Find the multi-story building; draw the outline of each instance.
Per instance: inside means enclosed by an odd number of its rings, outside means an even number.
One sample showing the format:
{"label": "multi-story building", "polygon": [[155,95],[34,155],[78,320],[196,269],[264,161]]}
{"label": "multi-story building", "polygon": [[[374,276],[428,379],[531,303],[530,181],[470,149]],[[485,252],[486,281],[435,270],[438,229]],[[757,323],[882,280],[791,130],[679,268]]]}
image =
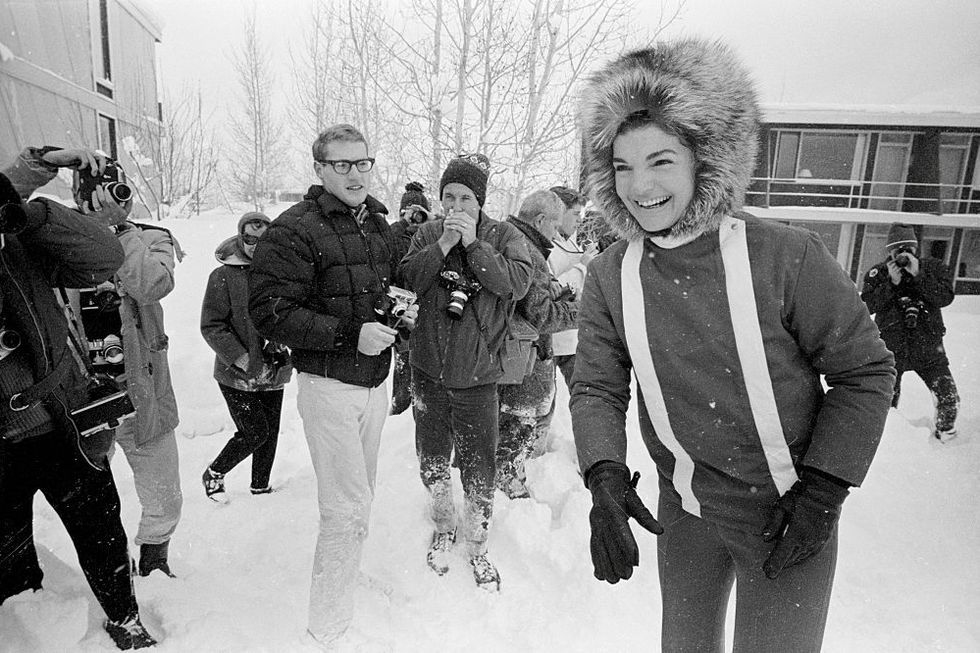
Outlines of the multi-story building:
{"label": "multi-story building", "polygon": [[819,233],[850,277],[860,284],[865,271],[885,257],[883,245],[890,225],[899,221],[915,226],[924,253],[942,260],[952,269],[957,294],[980,294],[980,112],[883,108],[842,109],[765,106],[759,161],[746,203],[748,211],[758,216],[799,224]]}
{"label": "multi-story building", "polygon": [[[151,163],[160,143],[160,103],[157,72],[156,43],[161,39],[161,27],[141,0],[60,0],[56,2],[26,2],[22,0],[0,0],[0,161],[8,161],[27,145],[99,148],[119,161],[139,195],[135,210],[138,214],[156,209],[160,177]],[[64,175],[43,190],[48,193],[66,198],[72,197]]]}

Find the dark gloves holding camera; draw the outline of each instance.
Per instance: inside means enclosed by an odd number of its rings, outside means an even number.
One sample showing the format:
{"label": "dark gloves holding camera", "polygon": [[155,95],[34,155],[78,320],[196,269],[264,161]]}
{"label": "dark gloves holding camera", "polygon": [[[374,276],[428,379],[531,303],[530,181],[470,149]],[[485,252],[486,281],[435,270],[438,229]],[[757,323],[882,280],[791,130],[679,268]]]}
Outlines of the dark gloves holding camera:
{"label": "dark gloves holding camera", "polygon": [[639,565],[639,552],[628,521],[631,516],[645,529],[656,535],[663,533],[663,528],[644,505],[635,490],[639,477],[638,471],[631,479],[628,467],[622,463],[605,460],[595,463],[586,473],[586,483],[593,496],[593,506],[590,512],[591,538],[590,545],[595,577],[613,584],[630,578],[634,567]]}
{"label": "dark gloves holding camera", "polygon": [[800,563],[819,552],[832,534],[840,514],[840,508],[849,491],[844,481],[805,466],[801,471],[800,478],[776,503],[771,516],[762,533],[763,539],[767,542],[776,541],[775,546],[763,566],[763,570],[768,578],[775,579],[783,569]]}

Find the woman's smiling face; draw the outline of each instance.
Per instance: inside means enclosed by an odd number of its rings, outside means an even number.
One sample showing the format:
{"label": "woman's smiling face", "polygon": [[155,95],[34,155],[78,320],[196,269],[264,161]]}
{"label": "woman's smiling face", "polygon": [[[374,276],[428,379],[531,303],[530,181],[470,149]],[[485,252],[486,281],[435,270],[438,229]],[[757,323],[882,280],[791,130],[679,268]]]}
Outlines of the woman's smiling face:
{"label": "woman's smiling face", "polygon": [[693,153],[681,140],[653,124],[647,124],[630,130],[616,137],[613,143],[613,163],[617,195],[643,229],[649,233],[662,232],[672,227],[684,214],[694,194],[695,175]]}

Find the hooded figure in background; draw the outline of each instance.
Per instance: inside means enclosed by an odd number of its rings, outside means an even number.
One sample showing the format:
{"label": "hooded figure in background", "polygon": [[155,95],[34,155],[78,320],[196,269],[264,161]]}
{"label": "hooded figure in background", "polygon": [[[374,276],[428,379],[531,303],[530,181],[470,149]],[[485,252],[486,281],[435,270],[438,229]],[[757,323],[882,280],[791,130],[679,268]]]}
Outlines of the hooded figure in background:
{"label": "hooded figure in background", "polygon": [[254,327],[248,315],[248,275],[253,253],[260,238],[272,221],[260,212],[248,212],[238,222],[237,235],[228,238],[217,247],[215,255],[221,265],[210,274],[204,297],[201,314],[201,334],[216,354],[213,373],[237,429],[235,434],[205,471],[202,479],[207,497],[219,503],[227,502],[224,481],[225,475],[246,458],[252,456],[250,492],[255,496],[272,492],[269,480],[277,447],[284,385],[289,381],[292,370],[287,349],[262,337]]}
{"label": "hooded figure in background", "polygon": [[[729,47],[692,38],[624,54],[591,76],[581,110],[590,188],[611,227],[621,238],[592,262],[583,289],[570,407],[579,462],[592,495],[591,550],[596,578],[613,583],[630,578],[640,559],[628,517],[659,536],[657,550],[662,597],[662,649],[666,651],[723,651],[726,613],[731,587],[736,586],[734,649],[738,651],[818,651],[821,645],[836,561],[838,515],[849,487],[862,483],[882,434],[894,379],[894,364],[852,283],[816,234],[739,212],[758,149],[758,109],[752,81]],[[631,371],[637,378],[640,433],[659,473],[658,520],[643,505],[627,465],[626,413],[630,402]]]}

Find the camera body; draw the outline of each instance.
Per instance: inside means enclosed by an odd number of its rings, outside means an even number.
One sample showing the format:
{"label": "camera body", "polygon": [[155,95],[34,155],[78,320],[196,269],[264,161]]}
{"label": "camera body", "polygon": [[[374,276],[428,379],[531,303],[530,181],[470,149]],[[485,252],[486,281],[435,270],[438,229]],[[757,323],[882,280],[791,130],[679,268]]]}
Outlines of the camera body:
{"label": "camera body", "polygon": [[98,370],[117,375],[124,373],[124,352],[121,338],[122,326],[119,310],[122,299],[112,282],[106,282],[95,287],[79,289],[79,300],[83,327],[87,340],[90,361]]}
{"label": "camera body", "polygon": [[420,224],[425,222],[428,217],[425,212],[421,210],[418,206],[412,205],[404,208],[401,213],[401,217],[408,220],[409,224]]}
{"label": "camera body", "polygon": [[134,194],[132,188],[126,181],[126,176],[123,170],[118,166],[114,160],[108,160],[101,175],[95,176],[91,175],[89,171],[83,170],[78,173],[79,184],[77,190],[79,200],[92,206],[92,196],[97,186],[102,185],[106,192],[117,202],[121,204],[130,200]]}
{"label": "camera body", "polygon": [[469,301],[482,287],[480,283],[452,270],[442,270],[440,275],[442,285],[451,292],[446,307],[447,314],[454,320],[461,320],[464,310]]}
{"label": "camera body", "polygon": [[389,326],[394,326],[399,324],[407,309],[416,302],[417,296],[414,292],[394,286],[389,286],[387,292],[378,299],[374,308],[375,312],[384,317]]}
{"label": "camera body", "polygon": [[904,269],[908,267],[911,262],[911,258],[915,255],[916,251],[914,247],[906,246],[898,247],[892,257],[895,263],[899,268]]}
{"label": "camera body", "polygon": [[902,318],[905,328],[911,330],[917,328],[920,315],[924,310],[924,306],[923,301],[906,296],[901,296],[898,300],[899,309],[902,313]]}

